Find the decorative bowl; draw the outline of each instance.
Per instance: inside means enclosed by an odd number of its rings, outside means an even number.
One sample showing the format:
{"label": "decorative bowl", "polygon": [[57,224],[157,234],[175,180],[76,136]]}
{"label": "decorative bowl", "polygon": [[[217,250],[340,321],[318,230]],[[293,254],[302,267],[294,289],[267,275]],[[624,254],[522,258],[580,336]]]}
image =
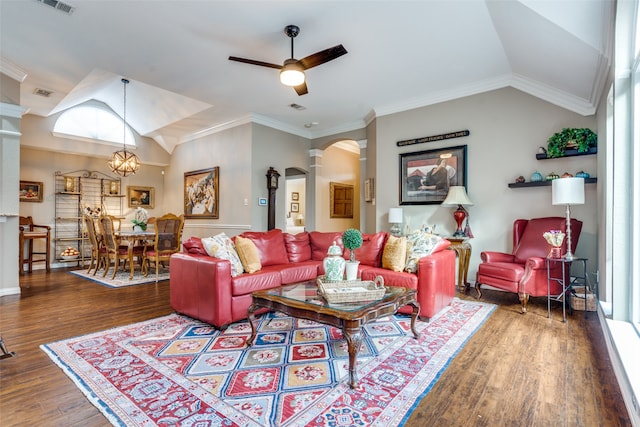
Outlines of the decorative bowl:
{"label": "decorative bowl", "polygon": [[64,260],[74,260],[78,258],[80,256],[78,255],[73,255],[69,256],[62,256],[60,257]]}

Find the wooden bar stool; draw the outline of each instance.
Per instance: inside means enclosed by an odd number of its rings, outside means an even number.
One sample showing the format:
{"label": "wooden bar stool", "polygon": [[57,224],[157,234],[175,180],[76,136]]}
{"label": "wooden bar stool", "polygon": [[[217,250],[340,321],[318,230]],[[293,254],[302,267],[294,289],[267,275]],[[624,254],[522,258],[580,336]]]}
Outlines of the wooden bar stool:
{"label": "wooden bar stool", "polygon": [[[33,263],[42,262],[46,262],[46,271],[50,272],[50,244],[51,240],[50,235],[51,226],[35,225],[31,216],[26,217],[20,216],[19,223],[20,227],[19,240],[19,268],[20,274],[24,274],[24,263],[28,263],[28,272],[32,272]],[[34,251],[34,240],[43,238],[45,246],[44,252],[40,251]],[[28,256],[25,260],[24,253],[24,247],[25,241],[28,241]],[[34,256],[44,256],[44,258],[34,259]]]}

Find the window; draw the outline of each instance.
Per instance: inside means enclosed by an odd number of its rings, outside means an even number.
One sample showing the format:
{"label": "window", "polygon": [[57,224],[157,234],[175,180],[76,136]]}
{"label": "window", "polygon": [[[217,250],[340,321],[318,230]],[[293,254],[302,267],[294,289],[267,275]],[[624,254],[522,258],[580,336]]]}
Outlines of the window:
{"label": "window", "polygon": [[[123,119],[107,107],[102,104],[95,102],[90,102],[67,110],[60,115],[55,124],[53,131],[54,135],[68,138],[93,141],[101,141],[120,145],[123,144]],[[135,146],[135,139],[130,127],[127,124],[124,131],[126,134],[126,144],[130,146]]]}

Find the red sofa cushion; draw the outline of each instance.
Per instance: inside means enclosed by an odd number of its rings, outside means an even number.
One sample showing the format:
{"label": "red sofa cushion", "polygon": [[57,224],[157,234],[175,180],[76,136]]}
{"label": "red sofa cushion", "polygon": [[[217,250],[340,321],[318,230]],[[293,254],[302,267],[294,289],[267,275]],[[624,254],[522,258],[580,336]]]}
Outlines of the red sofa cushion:
{"label": "red sofa cushion", "polygon": [[202,243],[201,238],[194,236],[183,242],[183,246],[186,252],[192,254],[208,255]]}
{"label": "red sofa cushion", "polygon": [[[377,267],[381,267],[381,262],[383,250],[388,234],[385,232],[379,232],[374,234],[363,234],[363,243],[361,247],[355,250],[356,259],[362,265]],[[345,258],[349,258],[349,251],[345,251]]]}
{"label": "red sofa cushion", "polygon": [[245,232],[241,234],[243,237],[248,238],[254,242],[258,250],[261,263],[263,267],[280,264],[288,264],[289,260],[285,244],[282,230],[278,229],[273,229],[266,232]]}
{"label": "red sofa cushion", "polygon": [[332,244],[335,241],[338,246],[344,251],[342,240],[342,232],[325,232],[311,231],[309,235],[311,247],[311,259],[321,261],[327,256],[328,249]]}
{"label": "red sofa cushion", "polygon": [[295,235],[288,233],[284,233],[284,239],[289,261],[293,263],[311,260],[311,249],[309,237],[309,233],[306,231]]}

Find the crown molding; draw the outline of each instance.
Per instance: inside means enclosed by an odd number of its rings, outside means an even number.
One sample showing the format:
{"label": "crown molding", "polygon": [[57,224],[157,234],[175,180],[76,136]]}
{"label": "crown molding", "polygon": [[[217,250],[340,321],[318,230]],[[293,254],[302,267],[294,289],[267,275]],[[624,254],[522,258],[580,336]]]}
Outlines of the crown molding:
{"label": "crown molding", "polygon": [[591,102],[585,99],[567,93],[556,88],[539,83],[520,75],[514,74],[511,86],[523,92],[553,104],[581,115],[587,116],[595,114],[596,106]]}
{"label": "crown molding", "polygon": [[21,83],[23,83],[27,76],[27,73],[17,66],[10,61],[5,58],[0,56],[0,72],[14,79]]}
{"label": "crown molding", "polygon": [[18,105],[5,103],[0,103],[0,116],[3,116],[15,118],[21,118],[24,113],[27,110],[23,107]]}

